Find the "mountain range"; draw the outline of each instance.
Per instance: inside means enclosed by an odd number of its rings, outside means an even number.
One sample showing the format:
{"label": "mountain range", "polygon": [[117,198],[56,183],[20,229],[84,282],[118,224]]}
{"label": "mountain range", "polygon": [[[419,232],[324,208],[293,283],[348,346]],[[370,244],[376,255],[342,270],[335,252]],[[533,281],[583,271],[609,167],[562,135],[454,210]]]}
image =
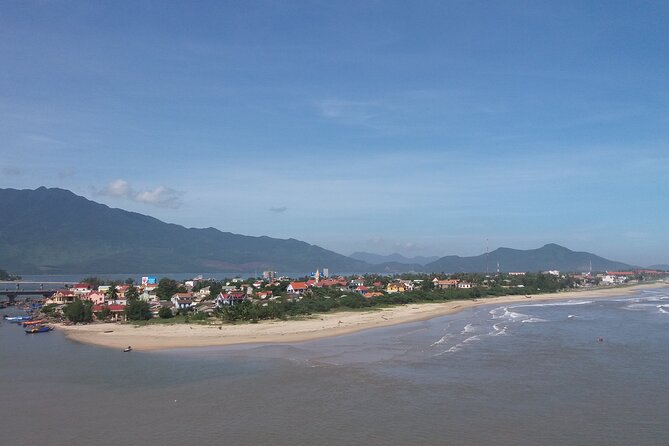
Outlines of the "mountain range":
{"label": "mountain range", "polygon": [[620,262],[612,261],[587,252],[576,252],[556,244],[548,244],[538,249],[522,250],[507,248],[499,248],[487,254],[469,257],[447,256],[426,265],[425,268],[430,271],[440,271],[449,273],[468,272],[519,272],[557,270],[562,271],[610,271],[630,269],[636,267]]}
{"label": "mountain range", "polygon": [[0,265],[10,271],[24,273],[100,273],[179,272],[250,272],[271,269],[285,271],[311,271],[324,266],[339,271],[361,271],[368,267],[365,263],[298,240],[246,236],[220,231],[214,228],[196,229],[165,223],[152,217],[99,204],[66,190],[41,188],[34,190],[0,189],[0,207],[6,211],[0,223]]}
{"label": "mountain range", "polygon": [[407,258],[397,254],[383,256],[366,253],[355,253],[351,258],[299,240],[248,236],[224,232],[213,228],[197,229],[163,222],[152,217],[106,206],[62,189],[41,187],[34,190],[0,189],[0,209],[4,210],[0,223],[0,268],[20,274],[152,273],[201,272],[257,272],[267,269],[282,271],[305,272],[326,267],[333,273],[352,272],[394,273],[411,271],[420,272],[496,272],[498,268],[503,272],[556,270],[567,271],[598,271],[634,268],[624,263],[608,260],[587,252],[575,252],[558,245],[550,244],[531,250],[500,248],[489,253],[470,257],[448,256],[436,259],[420,257]]}

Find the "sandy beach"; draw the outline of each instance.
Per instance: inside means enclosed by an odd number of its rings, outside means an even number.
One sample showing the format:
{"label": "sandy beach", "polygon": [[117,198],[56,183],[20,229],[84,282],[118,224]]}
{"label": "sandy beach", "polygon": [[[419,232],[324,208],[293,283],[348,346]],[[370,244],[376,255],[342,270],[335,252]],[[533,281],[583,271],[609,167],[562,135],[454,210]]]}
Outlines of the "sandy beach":
{"label": "sandy beach", "polygon": [[74,341],[105,347],[121,349],[131,345],[133,349],[143,351],[182,348],[218,346],[252,343],[294,343],[347,334],[369,329],[429,319],[455,313],[464,309],[486,305],[496,305],[521,302],[580,299],[589,299],[631,294],[643,289],[664,288],[669,286],[662,282],[624,287],[599,288],[592,290],[581,290],[530,296],[507,296],[435,303],[412,304],[380,309],[322,314],[296,320],[280,321],[262,321],[256,324],[249,323],[208,325],[186,324],[172,324],[139,326],[127,323],[106,323],[69,326],[59,325],[58,329],[63,331],[68,338]]}

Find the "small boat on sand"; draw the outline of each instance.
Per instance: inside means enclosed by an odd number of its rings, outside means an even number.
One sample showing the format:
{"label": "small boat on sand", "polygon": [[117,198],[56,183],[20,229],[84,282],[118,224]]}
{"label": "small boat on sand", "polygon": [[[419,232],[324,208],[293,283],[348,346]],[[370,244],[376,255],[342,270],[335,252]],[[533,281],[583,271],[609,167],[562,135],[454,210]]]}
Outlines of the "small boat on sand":
{"label": "small boat on sand", "polygon": [[25,330],[25,333],[28,334],[42,333],[51,331],[54,328],[47,326],[34,326]]}

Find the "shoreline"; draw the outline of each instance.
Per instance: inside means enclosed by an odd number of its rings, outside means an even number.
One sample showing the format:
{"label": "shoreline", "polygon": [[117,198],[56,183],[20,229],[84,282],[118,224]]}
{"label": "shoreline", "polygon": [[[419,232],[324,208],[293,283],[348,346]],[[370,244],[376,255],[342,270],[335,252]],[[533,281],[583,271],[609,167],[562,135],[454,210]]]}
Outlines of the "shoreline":
{"label": "shoreline", "polygon": [[317,314],[301,320],[261,321],[257,323],[200,325],[174,324],[140,326],[124,323],[110,324],[106,323],[66,326],[58,323],[58,328],[72,341],[103,347],[121,349],[131,345],[133,350],[146,351],[253,344],[297,343],[354,333],[370,329],[421,321],[456,313],[466,309],[489,305],[562,300],[603,298],[631,294],[644,289],[668,288],[669,284],[660,282],[620,287],[602,288],[551,293],[528,297],[519,295],[430,303],[409,304],[371,310]]}

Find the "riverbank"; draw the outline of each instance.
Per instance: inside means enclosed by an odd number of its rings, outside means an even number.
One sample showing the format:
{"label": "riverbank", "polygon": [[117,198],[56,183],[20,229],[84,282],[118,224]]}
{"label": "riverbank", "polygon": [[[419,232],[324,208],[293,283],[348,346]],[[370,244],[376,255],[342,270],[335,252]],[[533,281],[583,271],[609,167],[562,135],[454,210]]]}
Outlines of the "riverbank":
{"label": "riverbank", "polygon": [[424,320],[455,313],[464,309],[487,305],[497,305],[531,301],[541,301],[600,298],[632,294],[644,289],[667,288],[669,284],[653,283],[623,287],[614,287],[571,291],[531,296],[506,296],[436,303],[412,304],[364,311],[327,313],[302,319],[283,321],[262,321],[257,323],[205,325],[185,324],[140,326],[126,323],[59,326],[68,338],[74,341],[105,347],[121,349],[130,345],[136,350],[147,351],[180,348],[221,346],[251,343],[294,343],[347,334],[369,329]]}

